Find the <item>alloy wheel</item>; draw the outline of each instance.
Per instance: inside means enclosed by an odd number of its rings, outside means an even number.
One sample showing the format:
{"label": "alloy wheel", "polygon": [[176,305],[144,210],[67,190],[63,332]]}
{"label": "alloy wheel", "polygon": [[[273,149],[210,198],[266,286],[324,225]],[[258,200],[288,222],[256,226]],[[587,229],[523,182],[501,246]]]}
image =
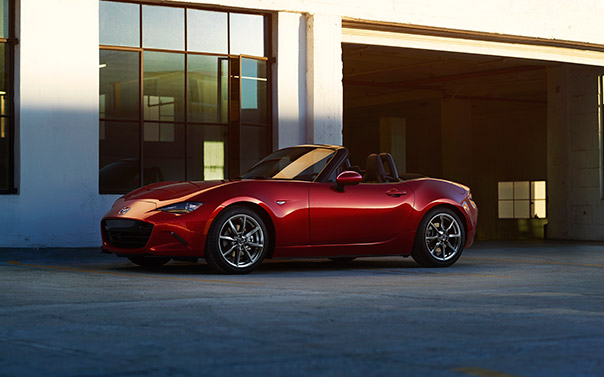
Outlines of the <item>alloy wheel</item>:
{"label": "alloy wheel", "polygon": [[428,251],[436,260],[444,262],[454,258],[462,247],[462,234],[459,222],[452,216],[446,213],[438,213],[428,221],[425,236],[425,244]]}
{"label": "alloy wheel", "polygon": [[227,219],[223,224],[219,232],[219,240],[218,244],[220,254],[224,260],[233,267],[241,269],[251,266],[261,257],[265,246],[265,236],[261,226],[253,217],[246,214],[235,214]]}

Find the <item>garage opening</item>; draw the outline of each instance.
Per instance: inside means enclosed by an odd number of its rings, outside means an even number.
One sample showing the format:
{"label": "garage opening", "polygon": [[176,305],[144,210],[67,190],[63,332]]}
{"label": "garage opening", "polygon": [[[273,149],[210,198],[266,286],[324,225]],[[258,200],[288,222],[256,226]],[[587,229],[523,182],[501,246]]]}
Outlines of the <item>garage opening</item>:
{"label": "garage opening", "polygon": [[380,151],[391,152],[400,171],[456,181],[471,187],[480,211],[480,223],[477,239],[501,239],[544,238],[547,221],[547,77],[546,70],[550,62],[503,57],[368,45],[343,43],[344,78],[344,143],[352,152],[351,160],[354,165],[364,166],[366,155]]}

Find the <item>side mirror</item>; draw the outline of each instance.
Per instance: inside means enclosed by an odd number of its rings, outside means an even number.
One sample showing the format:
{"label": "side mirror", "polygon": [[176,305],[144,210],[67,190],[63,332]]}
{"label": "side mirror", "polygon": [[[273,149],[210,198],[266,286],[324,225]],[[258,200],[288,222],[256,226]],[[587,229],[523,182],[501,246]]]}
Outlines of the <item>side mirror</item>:
{"label": "side mirror", "polygon": [[359,184],[362,180],[362,176],[358,173],[354,171],[344,171],[337,176],[336,181],[336,190],[342,192],[344,191],[344,187],[347,186]]}

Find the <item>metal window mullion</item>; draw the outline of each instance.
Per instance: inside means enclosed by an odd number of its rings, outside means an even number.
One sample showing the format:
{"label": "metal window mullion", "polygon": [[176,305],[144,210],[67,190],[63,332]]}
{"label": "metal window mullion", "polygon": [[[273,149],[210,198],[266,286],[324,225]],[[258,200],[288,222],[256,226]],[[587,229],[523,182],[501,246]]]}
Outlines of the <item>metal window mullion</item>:
{"label": "metal window mullion", "polygon": [[183,68],[184,72],[184,137],[184,179],[188,181],[188,113],[189,109],[188,98],[188,34],[188,9],[186,6],[184,9],[184,66]]}
{"label": "metal window mullion", "polygon": [[141,51],[139,54],[139,185],[142,186],[144,185],[144,176],[143,178],[144,170],[144,165],[143,161],[144,157],[144,80],[143,68],[144,64],[144,52]]}

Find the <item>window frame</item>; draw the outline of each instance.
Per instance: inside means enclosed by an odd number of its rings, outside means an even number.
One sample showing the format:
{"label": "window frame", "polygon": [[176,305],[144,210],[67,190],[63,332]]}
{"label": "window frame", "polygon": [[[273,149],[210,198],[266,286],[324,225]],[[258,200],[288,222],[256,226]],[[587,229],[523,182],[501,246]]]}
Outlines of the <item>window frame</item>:
{"label": "window frame", "polygon": [[[266,132],[266,138],[267,154],[271,151],[273,142],[272,91],[272,51],[272,13],[268,12],[233,9],[222,7],[200,6],[178,3],[159,3],[147,1],[123,0],[100,0],[104,2],[135,4],[139,6],[139,47],[108,45],[99,44],[99,51],[105,50],[133,52],[138,53],[139,83],[138,119],[123,119],[99,116],[99,130],[101,122],[127,122],[138,123],[139,129],[139,165],[140,185],[144,186],[144,131],[145,123],[166,123],[184,126],[184,179],[189,180],[188,155],[188,126],[221,126],[225,128],[227,134],[224,139],[227,143],[225,150],[226,165],[224,169],[225,178],[238,175],[240,166],[240,135],[242,126],[262,127]],[[160,121],[145,119],[144,112],[144,52],[153,52],[174,53],[184,55],[184,118],[180,120]],[[218,122],[194,121],[189,119],[189,89],[188,62],[191,55],[196,56],[213,56],[228,59],[227,85],[229,94],[227,104],[226,119],[219,118]],[[238,112],[238,119],[234,119],[232,106],[233,102],[231,95],[234,80],[242,80],[232,75],[234,65],[238,64],[240,69],[242,58],[249,58],[265,61],[267,65],[266,108],[266,123],[258,124],[243,122],[241,118],[241,106]],[[184,9],[184,45],[183,50],[144,47],[143,40],[143,7],[148,5]],[[227,53],[200,52],[193,50],[188,50],[188,9],[223,12],[227,15]],[[231,13],[259,15],[264,17],[264,44],[265,56],[235,55],[230,53],[231,44],[230,35]],[[125,192],[102,192],[99,185],[99,195],[123,194]],[[241,91],[239,83],[238,103],[241,103]]]}
{"label": "window frame", "polygon": [[[497,214],[497,220],[528,220],[535,219],[544,220],[548,219],[547,202],[548,202],[547,193],[547,180],[519,180],[515,181],[498,181],[497,198],[498,209]],[[515,191],[514,184],[526,182],[528,183],[528,199],[517,199],[513,196]],[[513,194],[512,199],[501,199],[498,185],[502,183],[511,183],[513,188],[512,189]],[[524,201],[528,201],[529,217],[520,217],[516,215],[515,208],[516,202],[522,202]],[[545,204],[545,217],[530,217],[536,202],[541,202],[542,200]],[[534,198],[534,192],[533,188],[534,184],[539,182],[543,182],[546,188],[545,197],[541,199]],[[508,202],[512,203],[512,217],[501,217],[499,206],[501,202]]]}
{"label": "window frame", "polygon": [[15,149],[15,113],[14,98],[15,66],[14,62],[15,54],[15,46],[19,43],[15,35],[16,0],[8,0],[7,4],[9,8],[8,15],[8,34],[7,38],[0,38],[0,43],[5,44],[7,72],[7,87],[10,94],[7,97],[7,106],[9,110],[9,115],[0,117],[8,119],[7,125],[9,134],[8,139],[8,184],[6,189],[0,187],[0,195],[7,194],[18,194],[18,190],[15,175],[16,162]]}

